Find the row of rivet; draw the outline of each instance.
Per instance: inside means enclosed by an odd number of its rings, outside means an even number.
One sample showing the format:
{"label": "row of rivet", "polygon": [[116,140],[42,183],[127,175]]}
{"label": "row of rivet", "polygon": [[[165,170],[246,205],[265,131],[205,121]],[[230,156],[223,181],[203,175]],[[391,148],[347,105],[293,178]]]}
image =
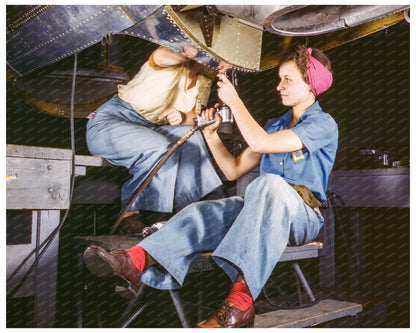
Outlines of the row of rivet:
{"label": "row of rivet", "polygon": [[[162,13],[167,19],[172,26],[174,28],[181,34],[183,39],[188,42],[194,47],[198,49],[202,54],[210,59],[210,61],[217,63],[220,61],[210,53],[204,49],[187,35],[177,24],[175,21],[165,9],[163,9]],[[169,41],[165,40],[157,39],[138,33],[125,31],[124,33],[128,35],[136,36],[143,39],[153,42],[165,47],[172,48],[172,44],[181,41],[176,37],[172,37]],[[246,72],[253,72],[256,70],[252,69],[244,68],[230,64],[231,68],[239,71]],[[213,67],[208,65],[210,67],[214,69]]]}
{"label": "row of rivet", "polygon": [[[34,48],[15,58],[12,60],[14,61],[18,60],[26,56],[27,56],[43,47],[68,34],[74,31],[83,24],[84,24],[90,20],[88,19],[77,25],[65,31],[65,33],[60,34],[57,36],[51,38],[51,39],[40,44]],[[104,13],[106,10],[104,7],[103,12],[99,11],[97,15],[97,12],[94,16],[98,17],[98,14],[104,15]],[[91,15],[91,20],[94,19],[93,15],[92,17]],[[23,38],[20,39],[23,41]],[[110,7],[109,5],[108,8]]]}
{"label": "row of rivet", "polygon": [[[190,38],[187,35],[186,38],[189,41],[191,41],[192,45],[201,50],[201,54],[202,53],[209,58],[210,58],[210,60],[215,62],[219,62],[219,60],[214,56],[210,53],[204,49],[203,49],[195,42]],[[163,12],[167,17],[174,27],[178,27],[177,30],[182,32],[181,33],[185,38],[185,32],[182,31],[178,26],[175,21],[164,8]],[[252,72],[255,71],[247,68],[243,68],[239,66],[230,64],[231,68],[239,71],[248,72]],[[237,62],[236,58],[233,62]],[[217,68],[212,68],[215,69]]]}
{"label": "row of rivet", "polygon": [[53,5],[37,5],[26,13],[21,17],[19,18],[14,22],[8,25],[10,26],[11,32],[24,25],[32,19],[36,17],[51,7]]}
{"label": "row of rivet", "polygon": [[[37,51],[45,46],[46,46],[58,39],[74,31],[79,27],[84,24],[85,24],[99,15],[104,15],[107,10],[103,7],[102,11],[98,11],[98,13],[95,13],[94,16],[90,16],[90,19],[87,19],[75,26],[71,28],[64,33],[58,35],[58,36],[54,37],[48,41],[44,42],[41,44],[21,55],[11,60],[11,62],[16,61],[29,55],[33,52]],[[33,69],[33,71],[53,63],[73,54],[82,51],[82,50],[99,42],[100,40],[96,39],[84,45],[54,59],[41,64],[41,65]],[[129,19],[128,16],[123,15],[120,17]],[[111,6],[107,6],[107,8],[111,8]],[[116,11],[119,13],[121,11]]]}

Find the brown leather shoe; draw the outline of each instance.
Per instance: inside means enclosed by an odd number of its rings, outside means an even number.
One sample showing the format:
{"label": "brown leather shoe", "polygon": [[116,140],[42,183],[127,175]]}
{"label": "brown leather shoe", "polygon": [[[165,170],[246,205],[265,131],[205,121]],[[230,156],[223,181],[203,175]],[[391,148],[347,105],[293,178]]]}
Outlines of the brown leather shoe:
{"label": "brown leather shoe", "polygon": [[140,213],[134,213],[122,219],[117,229],[118,233],[122,235],[127,235],[136,236],[140,235],[144,227],[146,227],[146,226],[141,219]]}
{"label": "brown leather shoe", "polygon": [[128,288],[121,287],[122,292],[118,292],[124,297],[129,298],[135,298],[137,295],[138,289],[141,283],[141,272],[133,263],[127,251],[123,250],[116,250],[109,252],[98,246],[92,245],[85,250],[83,254],[83,259],[86,266],[92,273],[99,277],[103,277],[115,275],[122,277],[128,284]]}
{"label": "brown leather shoe", "polygon": [[232,305],[226,300],[223,305],[221,305],[219,309],[207,319],[197,324],[197,327],[202,328],[240,328],[242,327],[253,328],[254,326],[255,311],[253,305],[252,305],[245,311],[240,310],[236,307]]}

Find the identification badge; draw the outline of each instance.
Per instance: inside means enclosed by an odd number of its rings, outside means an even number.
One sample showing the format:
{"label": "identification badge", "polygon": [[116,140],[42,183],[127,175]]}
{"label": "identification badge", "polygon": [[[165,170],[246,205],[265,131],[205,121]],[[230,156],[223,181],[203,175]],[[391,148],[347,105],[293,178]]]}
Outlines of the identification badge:
{"label": "identification badge", "polygon": [[305,157],[303,153],[303,151],[301,148],[300,150],[292,152],[292,157],[295,162],[299,161],[304,159]]}

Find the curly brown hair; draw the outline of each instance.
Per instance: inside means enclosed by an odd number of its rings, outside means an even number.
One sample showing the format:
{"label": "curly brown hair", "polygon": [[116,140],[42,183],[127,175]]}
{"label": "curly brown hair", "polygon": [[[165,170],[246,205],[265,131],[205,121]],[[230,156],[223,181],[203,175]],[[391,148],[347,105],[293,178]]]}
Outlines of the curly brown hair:
{"label": "curly brown hair", "polygon": [[[309,67],[309,54],[306,46],[302,45],[297,45],[295,51],[288,55],[282,64],[289,61],[294,61],[301,72],[303,76],[304,80],[308,84],[310,84],[308,76],[307,71]],[[316,59],[323,65],[332,73],[332,69],[331,64],[329,59],[323,52],[316,48],[312,48],[312,56]]]}

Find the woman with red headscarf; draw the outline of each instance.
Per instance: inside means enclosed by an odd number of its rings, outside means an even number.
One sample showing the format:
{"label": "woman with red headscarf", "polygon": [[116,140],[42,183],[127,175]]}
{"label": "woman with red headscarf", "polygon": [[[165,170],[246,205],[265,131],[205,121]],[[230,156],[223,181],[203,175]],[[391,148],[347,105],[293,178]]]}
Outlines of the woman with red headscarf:
{"label": "woman with red headscarf", "polygon": [[197,327],[253,327],[255,313],[253,304],[269,277],[287,245],[299,245],[315,240],[324,221],[318,207],[326,201],[325,194],[329,175],[333,167],[338,141],[338,128],[333,118],[322,110],[316,97],[332,85],[332,74],[329,59],[319,50],[301,46],[280,65],[279,72],[280,81],[276,89],[280,93],[282,104],[291,108],[280,118],[270,119],[263,129],[250,114],[231,83],[224,75],[219,74],[218,97],[230,107],[237,125],[248,146],[237,158],[231,155],[224,146],[217,132],[222,117],[214,114],[214,109],[204,110],[204,117],[210,120],[216,118],[217,122],[204,128],[203,134],[215,160],[228,179],[235,180],[260,165],[260,176],[249,184],[243,197],[239,196],[190,204],[172,218],[157,232],[142,241],[139,245],[125,251],[107,252],[101,248],[93,246],[84,251],[84,260],[88,268],[99,276],[116,274],[131,282],[136,289],[142,282],[157,289],[173,289],[181,286],[191,263],[203,251],[213,251],[212,258],[229,276],[234,284],[225,302],[207,319],[199,323]]}

